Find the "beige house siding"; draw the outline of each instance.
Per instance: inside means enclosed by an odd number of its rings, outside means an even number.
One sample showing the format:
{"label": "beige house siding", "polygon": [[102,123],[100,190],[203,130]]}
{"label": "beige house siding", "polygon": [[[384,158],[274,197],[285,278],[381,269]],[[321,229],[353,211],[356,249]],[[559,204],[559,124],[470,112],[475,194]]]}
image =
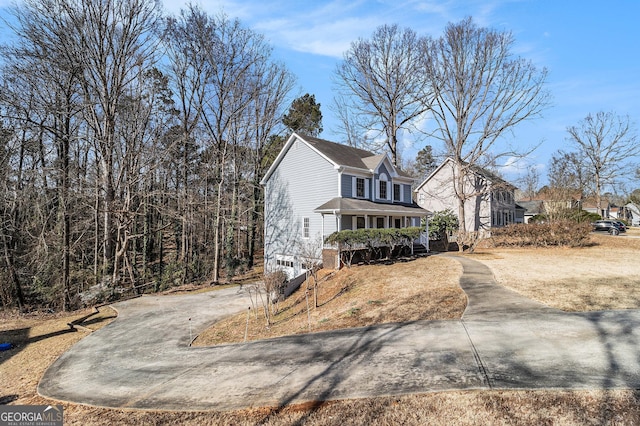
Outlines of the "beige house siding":
{"label": "beige house siding", "polygon": [[[465,194],[479,194],[468,198],[465,202],[465,223],[467,231],[488,232],[492,226],[503,226],[507,224],[516,222],[515,200],[513,187],[504,185],[490,190],[486,179],[478,174],[471,172],[468,177],[465,187]],[[459,214],[458,198],[455,191],[454,162],[447,159],[443,164],[434,171],[416,190],[416,201],[419,206],[430,211],[435,212],[450,209],[457,215]]]}

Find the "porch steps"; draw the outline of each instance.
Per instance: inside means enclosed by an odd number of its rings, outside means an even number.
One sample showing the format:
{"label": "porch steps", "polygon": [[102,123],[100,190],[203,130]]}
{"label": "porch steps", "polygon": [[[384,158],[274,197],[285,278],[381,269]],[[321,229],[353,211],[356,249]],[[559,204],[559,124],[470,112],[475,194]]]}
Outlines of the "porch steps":
{"label": "porch steps", "polygon": [[413,246],[413,254],[417,256],[421,256],[429,254],[425,246],[421,244],[414,243]]}

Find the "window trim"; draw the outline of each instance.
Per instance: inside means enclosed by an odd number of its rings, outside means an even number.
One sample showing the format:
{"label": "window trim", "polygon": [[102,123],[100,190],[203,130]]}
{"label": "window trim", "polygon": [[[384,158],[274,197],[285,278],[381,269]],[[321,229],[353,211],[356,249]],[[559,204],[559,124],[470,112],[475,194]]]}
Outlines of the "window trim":
{"label": "window trim", "polygon": [[310,218],[308,217],[303,217],[303,228],[302,237],[305,239],[309,239],[310,237]]}
{"label": "window trim", "polygon": [[[356,192],[355,197],[358,198],[366,198],[366,179],[364,178],[359,177],[355,177],[356,185]],[[360,193],[360,191],[359,184],[362,183],[362,193]]]}
{"label": "window trim", "polygon": [[[382,200],[386,200],[388,195],[388,181],[380,179],[379,181],[378,190],[379,196],[378,198]],[[383,191],[383,183],[384,185],[384,194]]]}
{"label": "window trim", "polygon": [[[376,190],[376,195],[378,200],[384,200],[391,201],[391,192],[389,189],[389,183],[392,183],[387,174],[383,172],[378,175]],[[382,185],[383,181],[385,184],[385,193],[383,198],[382,194]]]}
{"label": "window trim", "polygon": [[[403,197],[402,184],[397,183],[393,183],[393,201],[396,201],[403,202]],[[396,199],[396,187],[398,190],[398,196]]]}

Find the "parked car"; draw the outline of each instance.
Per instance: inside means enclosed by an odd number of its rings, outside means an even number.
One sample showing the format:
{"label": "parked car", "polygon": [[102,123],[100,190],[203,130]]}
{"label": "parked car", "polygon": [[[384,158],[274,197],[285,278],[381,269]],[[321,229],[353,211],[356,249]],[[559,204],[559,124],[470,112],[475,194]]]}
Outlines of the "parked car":
{"label": "parked car", "polygon": [[621,221],[613,221],[616,222],[623,231],[625,233],[628,228],[626,224],[625,226],[625,223]]}
{"label": "parked car", "polygon": [[622,232],[626,232],[626,228],[622,222],[611,220],[599,220],[593,223],[592,222],[593,230],[594,231],[608,232],[611,235],[618,235]]}

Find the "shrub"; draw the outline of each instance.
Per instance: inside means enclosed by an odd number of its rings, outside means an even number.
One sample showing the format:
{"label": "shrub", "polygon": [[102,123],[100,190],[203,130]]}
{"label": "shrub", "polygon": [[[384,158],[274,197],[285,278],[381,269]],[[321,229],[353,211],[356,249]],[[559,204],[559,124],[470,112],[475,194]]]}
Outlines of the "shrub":
{"label": "shrub", "polygon": [[578,222],[585,222],[589,223],[603,219],[599,214],[595,213],[588,212],[584,210],[578,210],[574,209],[569,211],[567,215],[567,220],[572,220]]}
{"label": "shrub", "polygon": [[510,225],[505,227],[492,230],[491,240],[496,247],[523,247],[528,246],[533,247],[562,246],[577,247],[586,245],[590,241],[589,236],[591,229],[591,225],[587,222],[576,222],[567,220],[550,223],[535,223]]}
{"label": "shrub", "polygon": [[430,238],[439,239],[448,241],[448,235],[458,230],[459,226],[459,221],[457,215],[450,209],[446,209],[446,210],[435,212],[433,217],[429,221],[429,234]]}
{"label": "shrub", "polygon": [[325,239],[325,243],[339,245],[343,262],[348,266],[350,266],[357,250],[367,250],[367,258],[371,258],[374,254],[379,254],[383,247],[389,248],[389,255],[393,253],[396,247],[408,247],[419,237],[424,228],[418,227],[411,227],[407,228],[373,228],[353,230],[347,230],[335,232],[330,235]]}

